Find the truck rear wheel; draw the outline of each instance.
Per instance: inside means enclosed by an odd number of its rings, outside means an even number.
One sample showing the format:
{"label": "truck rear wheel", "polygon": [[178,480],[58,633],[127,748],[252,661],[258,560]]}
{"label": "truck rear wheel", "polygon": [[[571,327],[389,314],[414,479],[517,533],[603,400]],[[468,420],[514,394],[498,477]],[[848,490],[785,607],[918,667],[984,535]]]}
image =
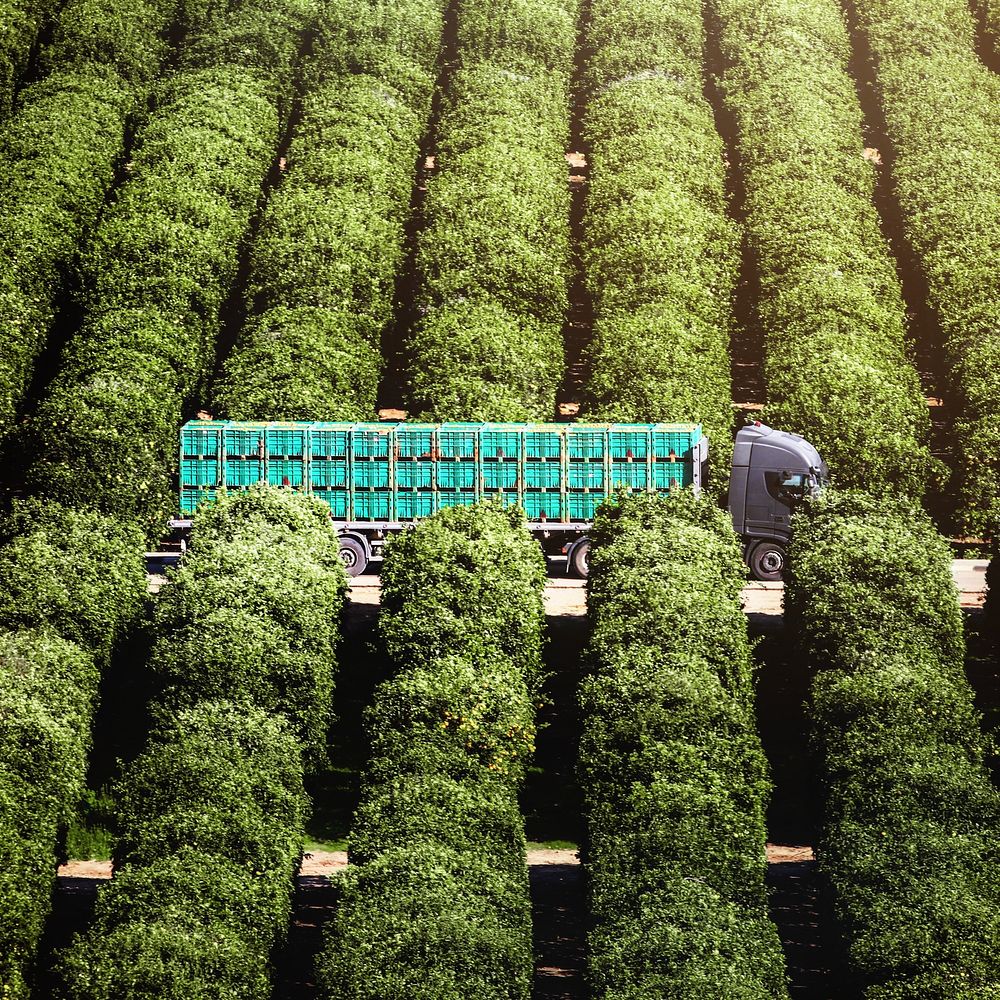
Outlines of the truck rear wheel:
{"label": "truck rear wheel", "polygon": [[785,550],[782,546],[772,542],[761,542],[754,546],[749,553],[748,564],[753,578],[760,581],[771,582],[782,581],[787,564],[787,555]]}
{"label": "truck rear wheel", "polygon": [[575,545],[570,554],[570,568],[575,576],[586,579],[589,575],[589,565],[590,543],[589,539],[583,539]]}
{"label": "truck rear wheel", "polygon": [[355,538],[347,537],[340,537],[339,542],[339,551],[340,557],[345,566],[348,576],[353,578],[362,575],[368,566],[368,554],[363,543]]}

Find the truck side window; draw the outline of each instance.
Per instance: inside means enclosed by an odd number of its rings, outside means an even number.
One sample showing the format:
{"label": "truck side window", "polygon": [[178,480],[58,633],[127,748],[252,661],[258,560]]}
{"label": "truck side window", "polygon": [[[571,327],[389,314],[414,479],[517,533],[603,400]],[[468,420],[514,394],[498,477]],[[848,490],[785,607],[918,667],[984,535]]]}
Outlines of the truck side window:
{"label": "truck side window", "polygon": [[765,472],[765,482],[768,492],[773,498],[786,503],[791,500],[799,499],[805,496],[808,491],[807,476],[801,473],[788,473],[776,470]]}

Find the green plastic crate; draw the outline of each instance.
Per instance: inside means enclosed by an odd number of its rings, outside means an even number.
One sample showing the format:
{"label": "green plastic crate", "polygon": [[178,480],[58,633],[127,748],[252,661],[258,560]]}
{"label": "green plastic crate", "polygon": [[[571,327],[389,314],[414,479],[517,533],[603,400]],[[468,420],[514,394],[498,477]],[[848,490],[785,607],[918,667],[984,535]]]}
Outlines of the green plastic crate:
{"label": "green plastic crate", "polygon": [[389,429],[368,425],[360,425],[353,430],[352,439],[353,453],[355,457],[387,457],[389,453]]}
{"label": "green plastic crate", "polygon": [[395,466],[396,482],[398,486],[405,488],[414,488],[429,489],[433,486],[435,463],[427,461],[400,459]]}
{"label": "green plastic crate", "polygon": [[437,463],[438,486],[442,489],[475,489],[477,466],[474,462],[457,460],[443,461]]}
{"label": "green plastic crate", "polygon": [[271,427],[266,430],[266,445],[269,458],[278,457],[290,458],[304,456],[306,451],[306,428],[301,427]]}
{"label": "green plastic crate", "polygon": [[225,483],[228,488],[245,489],[263,480],[262,462],[258,459],[227,458]]}
{"label": "green plastic crate", "polygon": [[559,489],[561,476],[561,469],[559,461],[526,460],[524,471],[525,489]]}
{"label": "green plastic crate", "polygon": [[467,491],[441,492],[438,497],[440,509],[461,506],[468,506],[474,504],[477,499],[474,492]]}
{"label": "green plastic crate", "polygon": [[312,430],[310,434],[310,451],[313,459],[321,459],[346,458],[349,452],[349,434],[347,429],[331,429],[322,428]]}
{"label": "green plastic crate", "polygon": [[302,459],[280,459],[270,458],[268,462],[268,481],[270,485],[287,487],[300,488],[304,485],[304,464]]}
{"label": "green plastic crate", "polygon": [[253,457],[259,458],[261,453],[261,446],[263,442],[263,432],[261,428],[242,429],[226,428],[224,432],[224,440],[227,458],[240,458],[247,459]]}
{"label": "green plastic crate", "polygon": [[657,490],[668,490],[674,487],[690,485],[693,478],[691,464],[682,462],[656,461],[654,465],[654,485]]}
{"label": "green plastic crate", "polygon": [[438,435],[439,451],[442,458],[475,458],[476,450],[479,424],[453,423],[446,423],[441,425]]}
{"label": "green plastic crate", "polygon": [[567,507],[568,519],[572,521],[589,521],[593,519],[596,509],[606,498],[600,493],[572,494],[567,495]]}
{"label": "green plastic crate", "polygon": [[531,490],[524,493],[524,507],[526,515],[529,520],[543,520],[558,521],[562,519],[562,497],[558,491],[544,492]]}
{"label": "green plastic crate", "polygon": [[353,464],[353,479],[355,487],[384,488],[389,487],[389,466],[388,461],[369,460],[356,460]]}
{"label": "green plastic crate", "polygon": [[216,498],[216,492],[214,488],[184,487],[181,491],[181,513],[189,515],[193,514],[204,504],[209,504],[214,502]]}
{"label": "green plastic crate", "polygon": [[182,487],[203,487],[208,486],[215,487],[218,482],[218,464],[215,458],[208,459],[190,458],[184,458],[181,462],[180,474]]}
{"label": "green plastic crate", "polygon": [[522,431],[518,430],[506,430],[484,429],[481,433],[480,455],[482,459],[503,457],[510,459],[519,459],[521,452]]}
{"label": "green plastic crate", "polygon": [[356,490],[354,496],[354,507],[353,512],[355,520],[389,520],[391,509],[391,494],[385,490]]}
{"label": "green plastic crate", "polygon": [[538,458],[548,458],[559,459],[561,452],[562,434],[556,430],[548,430],[544,431],[525,431],[525,455],[527,459]]}
{"label": "green plastic crate", "polygon": [[395,433],[398,454],[400,458],[431,456],[433,447],[433,428],[429,426],[399,426]]}
{"label": "green plastic crate", "polygon": [[428,516],[435,511],[435,494],[429,491],[400,491],[396,498],[396,509],[397,517],[401,520],[409,520]]}
{"label": "green plastic crate", "polygon": [[682,427],[675,430],[657,430],[653,432],[653,445],[656,458],[666,460],[672,451],[678,461],[690,461],[692,457],[692,448],[702,435],[699,427]]}
{"label": "green plastic crate", "polygon": [[310,477],[313,488],[335,488],[346,489],[348,482],[347,461],[342,459],[313,458],[310,468]]}
{"label": "green plastic crate", "polygon": [[519,505],[520,499],[517,491],[503,490],[486,492],[483,499],[491,499],[499,496],[502,501],[503,506],[507,507]]}
{"label": "green plastic crate", "polygon": [[567,449],[570,459],[601,459],[605,456],[606,444],[606,431],[599,429],[583,430],[570,426],[567,435]]}
{"label": "green plastic crate", "polygon": [[613,459],[626,459],[630,457],[637,459],[645,459],[649,453],[651,442],[651,434],[652,424],[643,429],[633,428],[626,430],[611,430],[609,435],[610,451]]}
{"label": "green plastic crate", "polygon": [[484,491],[494,492],[498,490],[516,488],[518,476],[518,463],[511,461],[483,462],[482,469]]}
{"label": "green plastic crate", "polygon": [[604,465],[592,462],[573,462],[569,464],[567,482],[568,487],[572,490],[591,489],[602,489],[604,485]]}
{"label": "green plastic crate", "polygon": [[349,493],[344,489],[334,489],[322,487],[313,489],[313,496],[325,503],[330,508],[332,516],[340,520],[346,520],[348,516]]}
{"label": "green plastic crate", "polygon": [[198,457],[213,458],[218,456],[219,448],[219,429],[218,425],[203,427],[196,423],[192,425],[187,425],[182,429],[181,442],[182,452],[185,457]]}
{"label": "green plastic crate", "polygon": [[612,488],[621,485],[634,489],[647,489],[649,482],[649,469],[645,462],[614,461],[612,465]]}

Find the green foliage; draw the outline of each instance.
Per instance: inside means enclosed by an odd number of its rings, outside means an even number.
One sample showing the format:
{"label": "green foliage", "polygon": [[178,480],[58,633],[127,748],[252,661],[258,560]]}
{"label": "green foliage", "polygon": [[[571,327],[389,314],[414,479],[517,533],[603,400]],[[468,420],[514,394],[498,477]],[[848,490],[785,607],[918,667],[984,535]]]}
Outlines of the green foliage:
{"label": "green foliage", "polygon": [[367,772],[371,782],[387,783],[399,774],[440,775],[478,785],[490,779],[508,785],[519,785],[534,751],[534,704],[517,666],[505,655],[495,649],[479,655],[444,655],[424,665],[409,664],[399,675],[379,686],[364,719],[373,750]]}
{"label": "green foliage", "polygon": [[875,166],[863,157],[861,110],[855,84],[849,73],[850,46],[842,13],[834,0],[809,0],[795,5],[784,0],[714,0],[710,7],[720,26],[720,43],[726,68],[720,85],[739,132],[737,144],[746,185],[746,233],[759,276],[758,317],[766,339],[765,372],[770,423],[800,432],[820,450],[839,483],[880,493],[887,490],[920,499],[934,465],[928,450],[929,419],[919,379],[908,353],[904,308],[898,280],[873,202]]}
{"label": "green foliage", "polygon": [[224,498],[200,515],[187,555],[157,603],[155,621],[157,639],[150,656],[150,667],[159,687],[153,714],[164,720],[204,699],[224,699],[285,715],[307,747],[310,763],[326,759],[326,735],[330,720],[340,614],[347,589],[346,576],[325,506],[294,491],[260,487]]}
{"label": "green foliage", "polygon": [[260,184],[270,166],[290,97],[293,64],[309,11],[298,4],[279,8],[263,0],[241,6],[236,15],[221,10],[187,45],[180,69],[159,88],[156,104],[137,137],[127,183],[97,229],[84,260],[86,324],[67,347],[60,372],[30,423],[26,439],[34,459],[27,476],[29,488],[77,506],[90,507],[156,524],[174,506],[166,473],[176,462],[176,431],[184,406],[201,388],[212,364],[220,311],[237,273],[239,249],[260,195]]}
{"label": "green foliage", "polygon": [[207,701],[179,713],[173,724],[153,739],[146,751],[130,766],[117,793],[121,834],[115,849],[116,865],[147,865],[187,847],[218,856],[259,874],[290,866],[289,877],[298,861],[300,838],[297,831],[305,821],[306,803],[302,788],[301,748],[284,721],[254,708],[230,703]]}
{"label": "green foliage", "polygon": [[568,305],[567,287],[570,274],[569,205],[564,155],[569,135],[569,87],[577,5],[575,0],[523,0],[510,4],[461,2],[457,15],[457,69],[452,73],[438,128],[434,174],[430,177],[416,261],[421,283],[418,305],[420,316],[406,344],[409,408],[429,420],[549,420],[564,367],[561,331]]}
{"label": "green foliage", "polygon": [[33,46],[43,22],[42,5],[34,0],[4,0],[0,5],[0,121],[10,113],[14,103],[14,94],[23,73],[27,68]]}
{"label": "green foliage", "polygon": [[731,902],[695,878],[674,875],[636,895],[633,885],[623,884],[605,904],[614,915],[591,932],[589,970],[595,996],[650,1000],[657,997],[724,997],[734,1000],[767,1000],[787,996],[783,956],[774,929],[761,907],[752,911]]}
{"label": "green foliage", "polygon": [[[0,188],[0,434],[10,429],[61,300],[68,294],[68,280],[80,251],[103,209],[125,147],[126,123],[167,53],[161,36],[177,16],[175,0],[69,0],[57,17],[52,40],[41,52],[42,79],[20,93],[18,112],[0,133],[0,157],[5,163]],[[0,67],[0,93],[4,73]]]}
{"label": "green foliage", "polygon": [[521,681],[533,687],[541,669],[541,632],[544,612],[541,595],[545,576],[544,556],[524,527],[524,514],[517,508],[504,508],[495,500],[471,506],[446,509],[420,523],[414,530],[395,535],[388,543],[382,577],[380,632],[391,658],[410,669],[434,664],[451,655],[461,658],[498,654],[516,666]]}
{"label": "green foliage", "polygon": [[382,332],[392,320],[396,278],[403,261],[405,224],[409,215],[412,175],[400,166],[415,162],[430,112],[436,60],[444,24],[440,0],[404,0],[403,5],[340,0],[324,6],[307,74],[302,119],[287,153],[284,181],[269,201],[252,255],[247,322],[214,390],[217,410],[234,419],[291,419],[364,420],[372,414],[383,364],[379,348]]}
{"label": "green foliage", "polygon": [[430,1000],[522,1000],[530,995],[532,968],[530,909],[525,878],[515,882],[474,853],[453,851],[444,847],[416,846],[387,852],[346,874],[339,905],[328,927],[328,944],[317,965],[317,976],[329,1000],[362,1000],[373,996],[418,997]]}
{"label": "green foliage", "polygon": [[0,990],[6,998],[27,998],[30,966],[50,908],[55,875],[54,849],[61,829],[70,821],[83,789],[90,743],[90,722],[98,684],[98,672],[90,655],[78,646],[49,632],[25,630],[0,633]]}
{"label": "green foliage", "polygon": [[738,232],[726,216],[723,152],[710,107],[703,94],[701,67],[704,33],[701,6],[692,0],[621,3],[599,0],[592,4],[584,82],[589,99],[583,125],[591,171],[584,220],[583,265],[595,313],[594,337],[585,359],[590,372],[581,414],[587,419],[624,422],[698,421],[713,441],[728,442],[732,423],[729,348],[731,300],[739,263]]}
{"label": "green foliage", "polygon": [[589,972],[597,998],[715,995],[752,998],[786,996],[783,957],[775,929],[768,921],[764,880],[765,807],[770,788],[766,763],[754,726],[751,648],[738,594],[746,575],[739,544],[727,515],[709,500],[685,491],[667,498],[640,494],[603,505],[595,521],[587,602],[593,631],[587,654],[593,669],[580,688],[583,729],[578,757],[588,834],[586,860],[590,886]]}
{"label": "green foliage", "polygon": [[959,529],[971,534],[991,529],[1000,515],[1000,356],[996,336],[1000,323],[1000,300],[996,263],[1000,256],[1000,156],[1000,84],[975,56],[973,19],[964,0],[878,0],[852,6],[876,67],[876,89],[895,152],[893,178],[907,240],[915,250],[927,280],[929,302],[942,326],[957,416],[951,431],[956,451]]}
{"label": "green foliage", "polygon": [[139,614],[146,600],[146,577],[141,534],[131,526],[94,512],[78,512],[49,501],[18,502],[0,526],[0,626],[11,630],[47,627],[94,653],[100,663],[106,662],[119,638]]}
{"label": "green foliage", "polygon": [[805,637],[818,663],[850,671],[869,651],[892,653],[904,643],[915,650],[930,649],[953,678],[962,677],[965,646],[961,612],[950,568],[950,548],[918,506],[901,498],[873,498],[860,493],[828,492],[797,513],[793,543],[792,585],[785,592],[785,612],[788,625]]}
{"label": "green foliage", "polygon": [[404,774],[382,784],[373,786],[355,815],[350,840],[351,863],[366,864],[393,851],[435,844],[460,853],[488,858],[492,866],[506,871],[514,884],[527,878],[523,821],[516,801],[511,798],[508,788],[477,784],[436,774],[412,775]]}
{"label": "green foliage", "polygon": [[804,507],[796,519],[790,556],[791,577],[786,590],[786,616],[817,673],[812,686],[812,716],[826,799],[826,818],[819,859],[834,889],[837,911],[849,935],[851,960],[864,981],[868,1000],[914,997],[987,997],[1000,988],[1000,892],[994,842],[1000,819],[1000,798],[983,764],[993,742],[984,737],[963,668],[964,639],[960,610],[950,572],[950,552],[923,513],[904,502],[830,493]]}
{"label": "green foliage", "polygon": [[373,749],[348,844],[352,863],[316,974],[324,995],[331,998],[382,996],[527,1000],[533,971],[525,841],[517,794],[534,741],[532,692],[540,671],[544,559],[524,527],[524,513],[489,502],[442,511],[392,540],[383,569],[382,640],[399,671],[379,686],[364,719]]}
{"label": "green foliage", "polygon": [[59,965],[64,997],[77,1000],[119,997],[219,998],[234,997],[261,1000],[270,996],[269,958],[272,947],[286,932],[294,877],[301,859],[302,830],[307,809],[299,744],[284,722],[250,706],[204,701],[191,710],[180,712],[171,728],[154,737],[146,751],[129,767],[118,793],[122,834],[115,852],[115,879],[100,893],[94,921],[62,955]]}
{"label": "green foliage", "polygon": [[459,298],[436,307],[431,307],[408,339],[408,352],[419,361],[410,368],[409,377],[414,405],[430,419],[451,420],[532,422],[550,415],[553,405],[553,389],[561,379],[564,362],[561,332],[557,324],[521,314],[494,300],[466,300]]}

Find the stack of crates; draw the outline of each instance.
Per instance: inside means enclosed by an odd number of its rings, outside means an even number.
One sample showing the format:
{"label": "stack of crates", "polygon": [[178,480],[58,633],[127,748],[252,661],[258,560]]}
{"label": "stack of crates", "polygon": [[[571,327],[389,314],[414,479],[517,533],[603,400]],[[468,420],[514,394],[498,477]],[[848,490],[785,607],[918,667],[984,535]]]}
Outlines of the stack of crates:
{"label": "stack of crates", "polygon": [[522,505],[530,522],[578,524],[590,522],[604,498],[621,487],[636,491],[665,492],[680,486],[701,485],[701,465],[708,448],[698,424],[654,424],[636,425],[445,423],[441,424],[199,421],[188,422],[181,431],[180,502],[182,512],[189,515],[223,490],[243,490],[260,481],[306,491],[329,505],[333,519],[350,523],[405,523],[421,519],[444,507],[471,504],[484,497],[500,496],[505,505]]}

